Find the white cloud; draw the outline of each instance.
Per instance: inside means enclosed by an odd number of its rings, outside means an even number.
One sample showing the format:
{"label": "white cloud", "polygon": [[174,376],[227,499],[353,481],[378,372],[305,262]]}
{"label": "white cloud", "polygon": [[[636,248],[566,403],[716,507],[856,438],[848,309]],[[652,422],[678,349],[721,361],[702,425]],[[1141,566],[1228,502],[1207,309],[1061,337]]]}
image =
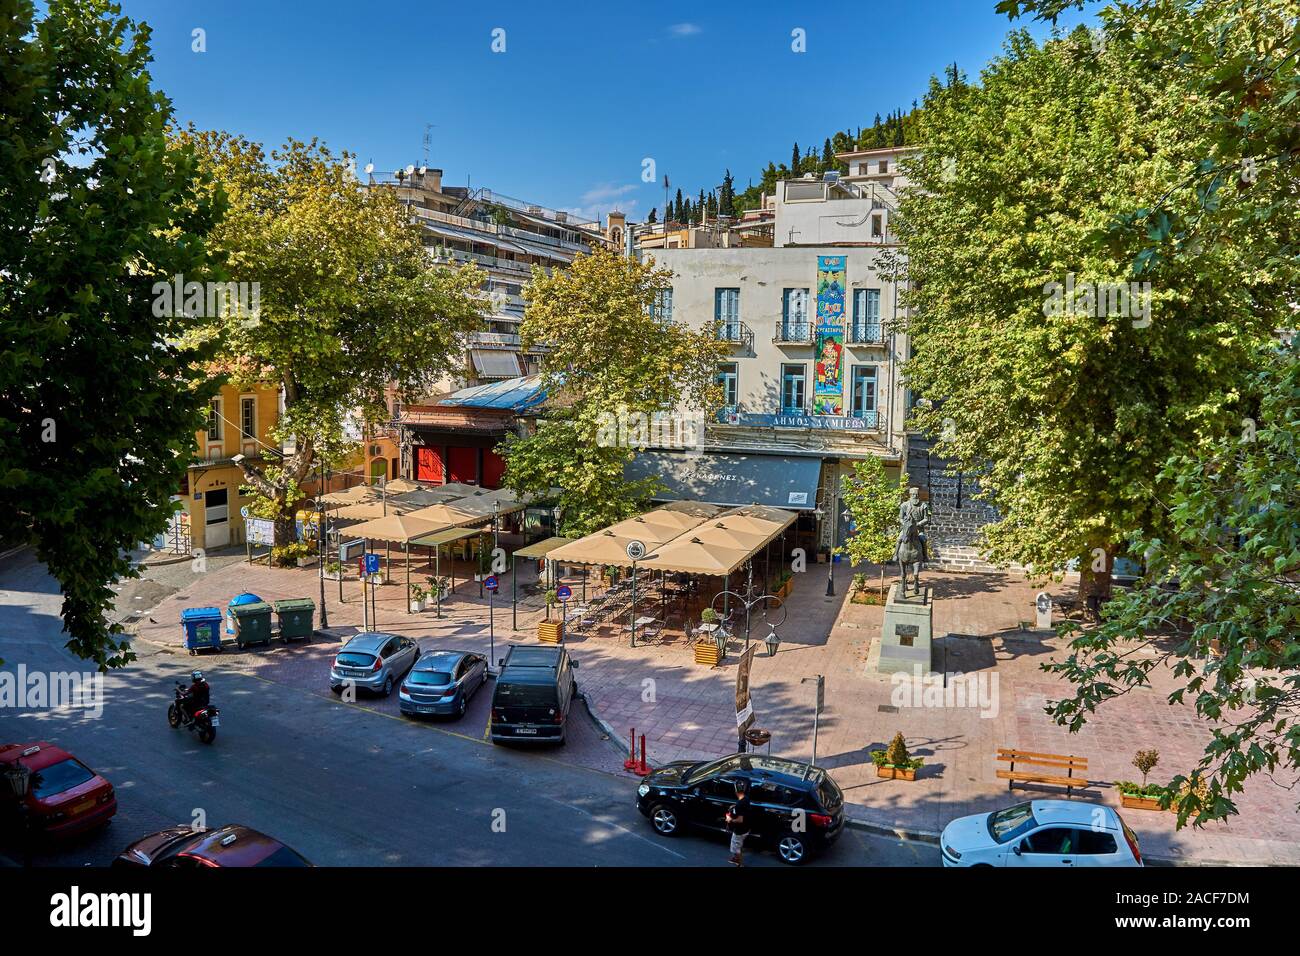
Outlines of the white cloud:
{"label": "white cloud", "polygon": [[696,35],[702,32],[702,28],[698,24],[687,22],[675,24],[669,27],[669,32],[672,36],[682,38]]}
{"label": "white cloud", "polygon": [[610,210],[619,210],[627,214],[631,219],[640,202],[635,198],[624,198],[639,188],[637,184],[616,185],[611,183],[604,183],[592,187],[583,193],[578,204],[564,207],[565,211],[584,219],[593,220],[606,216]]}

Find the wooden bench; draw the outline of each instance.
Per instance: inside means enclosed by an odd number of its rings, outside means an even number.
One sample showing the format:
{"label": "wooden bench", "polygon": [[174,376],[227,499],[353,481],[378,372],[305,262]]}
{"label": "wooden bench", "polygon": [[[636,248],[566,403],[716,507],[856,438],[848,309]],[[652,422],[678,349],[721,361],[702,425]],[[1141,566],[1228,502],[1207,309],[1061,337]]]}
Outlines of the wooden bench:
{"label": "wooden bench", "polygon": [[[1010,763],[1010,769],[996,771],[997,779],[1007,779],[1009,791],[1013,789],[1015,782],[1052,784],[1066,787],[1068,797],[1075,788],[1086,789],[1090,784],[1086,777],[1087,759],[1079,756],[1028,752],[1007,748],[998,748],[996,760]],[[1035,767],[1064,768],[1068,771],[1065,776],[1044,772],[1016,770],[1017,763]],[[1081,776],[1073,776],[1076,770],[1080,772]]]}

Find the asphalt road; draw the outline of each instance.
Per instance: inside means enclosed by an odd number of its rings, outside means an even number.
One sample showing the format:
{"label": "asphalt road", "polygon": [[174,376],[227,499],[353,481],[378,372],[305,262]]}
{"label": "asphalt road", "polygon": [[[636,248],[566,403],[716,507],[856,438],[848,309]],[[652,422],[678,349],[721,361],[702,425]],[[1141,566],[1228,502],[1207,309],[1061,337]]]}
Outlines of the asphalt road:
{"label": "asphalt road", "polygon": [[[497,748],[452,724],[420,724],[237,672],[223,671],[213,700],[222,708],[222,724],[216,744],[205,747],[190,732],[170,730],[164,717],[174,683],[187,675],[191,660],[140,645],[138,661],[104,679],[105,700],[101,717],[68,710],[0,708],[0,743],[47,739],[69,750],[115,784],[120,809],[111,826],[59,847],[39,849],[33,862],[54,865],[104,865],[135,838],[162,827],[201,819],[208,827],[238,822],[275,835],[319,865],[726,866],[725,843],[707,836],[659,839],[634,807],[636,781],[564,763],[546,752]],[[0,562],[0,670],[90,671],[63,649],[57,588],[41,566],[24,553]],[[937,865],[937,848],[849,830],[831,851],[812,865],[875,866]],[[749,854],[749,865],[781,866],[771,852]]]}

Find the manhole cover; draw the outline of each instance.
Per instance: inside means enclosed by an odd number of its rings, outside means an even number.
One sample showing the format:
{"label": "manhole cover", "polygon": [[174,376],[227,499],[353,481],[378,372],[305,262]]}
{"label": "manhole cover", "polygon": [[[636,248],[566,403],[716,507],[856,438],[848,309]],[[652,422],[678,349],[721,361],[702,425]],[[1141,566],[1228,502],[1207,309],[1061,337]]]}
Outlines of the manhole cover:
{"label": "manhole cover", "polygon": [[898,706],[882,704],[877,707],[878,712],[884,713],[895,714],[899,712]]}

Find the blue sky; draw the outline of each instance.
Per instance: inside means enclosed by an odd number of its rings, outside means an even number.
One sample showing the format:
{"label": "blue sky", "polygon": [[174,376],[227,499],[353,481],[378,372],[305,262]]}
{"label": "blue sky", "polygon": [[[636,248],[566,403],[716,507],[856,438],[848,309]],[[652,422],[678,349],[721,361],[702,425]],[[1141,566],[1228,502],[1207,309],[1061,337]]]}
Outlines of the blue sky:
{"label": "blue sky", "polygon": [[[740,189],[769,161],[787,161],[794,141],[818,146],[837,129],[855,127],[922,98],[930,77],[955,60],[971,77],[999,50],[1011,23],[994,13],[995,0],[895,0],[889,3],[770,4],[765,2],[697,3],[345,3],[328,0],[120,0],[125,13],[153,27],[154,80],[171,97],[179,120],[234,131],[273,146],[288,137],[319,137],[336,150],[348,149],[383,172],[423,160],[425,125],[433,124],[429,164],[443,169],[446,183],[488,186],[501,193],[595,216],[617,206],[638,221],[662,201],[662,186],[641,182],[644,158],[690,194],[715,186],[729,166]],[[205,30],[206,52],[192,51],[194,29]],[[795,29],[804,30],[806,53],[792,51]],[[493,52],[493,30],[504,30],[504,52]],[[1028,25],[1037,36],[1047,34],[1042,24]]]}

